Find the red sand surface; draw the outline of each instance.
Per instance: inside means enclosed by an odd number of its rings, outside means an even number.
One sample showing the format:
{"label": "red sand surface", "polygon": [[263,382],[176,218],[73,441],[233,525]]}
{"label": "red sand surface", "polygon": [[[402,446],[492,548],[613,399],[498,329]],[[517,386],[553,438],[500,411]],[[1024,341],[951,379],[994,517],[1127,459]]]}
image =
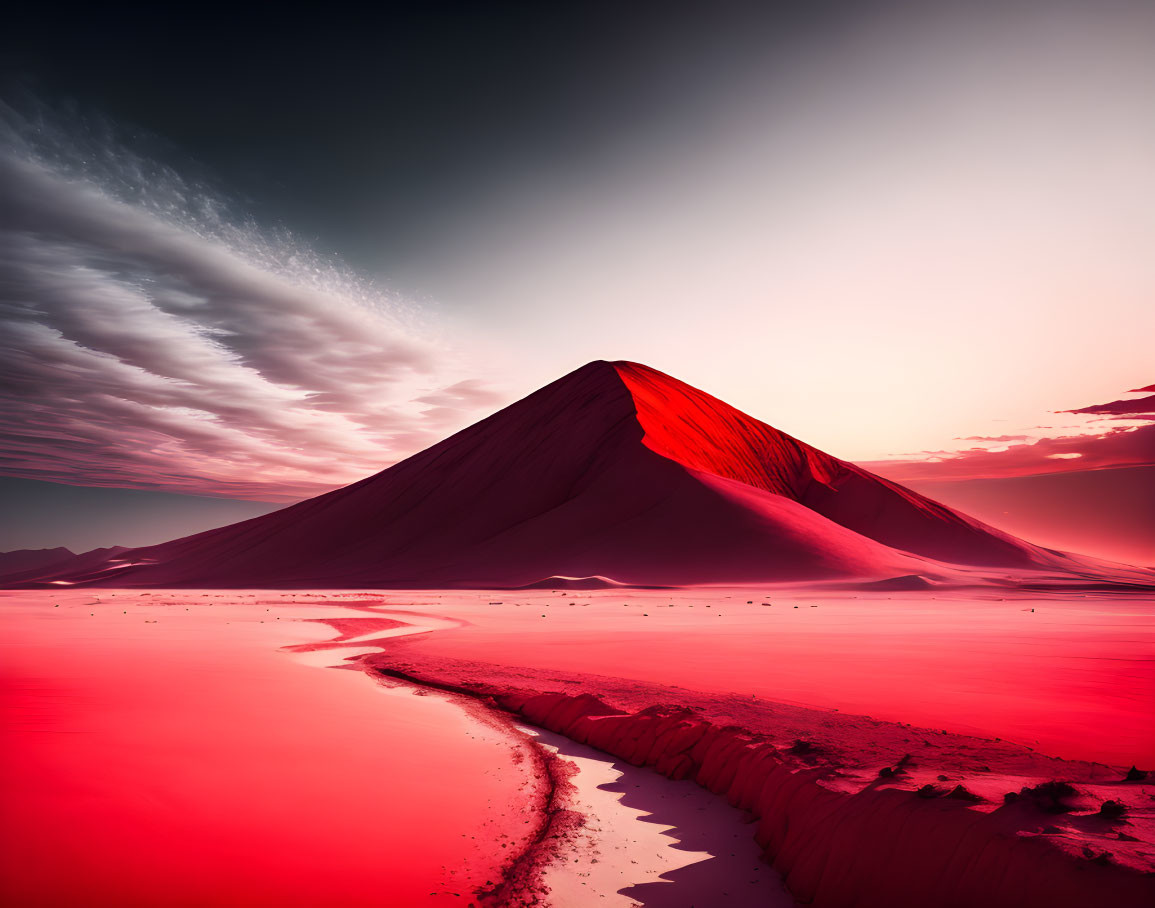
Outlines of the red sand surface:
{"label": "red sand surface", "polygon": [[466,694],[548,729],[674,779],[690,779],[754,815],[753,837],[796,898],[822,908],[856,905],[1028,908],[1140,907],[1155,903],[1155,785],[1150,774],[1127,772],[1132,761],[1151,769],[1155,603],[1138,599],[1044,600],[1022,596],[996,601],[937,600],[926,594],[853,598],[783,593],[768,597],[746,590],[521,592],[488,599],[461,593],[385,597],[410,611],[449,616],[470,625],[392,641],[360,661],[373,671]]}
{"label": "red sand surface", "polygon": [[[503,880],[534,902],[548,861],[573,861],[572,814],[525,743],[509,738],[500,710],[674,779],[689,779],[753,814],[752,837],[795,895],[817,906],[1026,906],[1147,905],[1155,887],[1155,784],[1122,779],[1130,762],[1151,769],[1155,685],[1155,602],[1134,597],[935,597],[928,593],[830,593],[726,589],[681,591],[616,589],[490,593],[248,593],[64,591],[0,595],[3,642],[3,902],[48,905],[468,904],[478,891]],[[345,658],[370,675],[459,692],[454,701],[371,684],[362,672],[314,668]],[[1072,784],[1057,810],[1046,795],[1025,793],[1006,806],[1003,796],[1057,780]],[[503,878],[509,855],[525,855],[517,874]],[[1106,802],[1122,804],[1122,816],[1099,813]]]}
{"label": "red sand surface", "polygon": [[121,552],[102,563],[57,567],[4,578],[8,586],[62,584],[107,587],[393,587],[522,587],[555,575],[574,577],[600,576],[627,584],[684,586],[719,583],[881,580],[914,574],[949,584],[1110,583],[1155,586],[1155,572],[1043,550],[805,444],[687,385],[643,365],[599,362],[588,364],[475,425],[366,480],[267,515],[172,542]]}
{"label": "red sand surface", "polygon": [[397,643],[397,652],[425,661],[470,660],[557,674],[593,674],[672,687],[832,709],[927,727],[1019,742],[1055,756],[1120,765],[1155,766],[1155,601],[1148,599],[1002,597],[981,599],[921,593],[826,594],[730,589],[685,591],[630,590],[503,593],[501,606],[489,606],[484,595],[425,593],[410,601],[389,595],[389,602],[423,602],[430,611],[467,621],[471,625]]}
{"label": "red sand surface", "polygon": [[[360,616],[348,609],[248,595],[111,594],[103,591],[0,595],[0,800],[3,804],[0,901],[9,905],[77,906],[186,905],[379,905],[466,904],[472,889],[495,877],[503,860],[524,836],[535,783],[529,770],[510,759],[521,745],[439,698],[386,690],[357,672],[316,668],[277,648],[334,638],[334,628],[293,618]],[[347,627],[353,634],[383,626],[372,623]]]}

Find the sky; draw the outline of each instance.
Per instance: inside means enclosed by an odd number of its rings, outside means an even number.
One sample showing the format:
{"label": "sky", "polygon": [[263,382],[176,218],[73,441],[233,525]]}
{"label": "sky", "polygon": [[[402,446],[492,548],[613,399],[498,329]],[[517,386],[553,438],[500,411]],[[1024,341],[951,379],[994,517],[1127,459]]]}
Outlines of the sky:
{"label": "sky", "polygon": [[1149,346],[1155,331],[1155,104],[1155,5],[1130,0],[744,4],[382,3],[361,18],[94,11],[67,19],[29,6],[10,15],[0,50],[0,477],[285,503],[374,473],[592,359],[630,359],[667,371],[816,446],[900,480],[974,480],[1155,463],[1155,436]]}

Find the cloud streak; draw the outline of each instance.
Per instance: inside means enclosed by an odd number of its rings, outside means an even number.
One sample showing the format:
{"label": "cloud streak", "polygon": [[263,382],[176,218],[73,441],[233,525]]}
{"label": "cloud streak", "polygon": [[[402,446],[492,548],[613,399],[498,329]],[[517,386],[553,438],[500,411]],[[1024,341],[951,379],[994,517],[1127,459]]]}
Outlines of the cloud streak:
{"label": "cloud streak", "polygon": [[292,500],[366,476],[431,443],[497,403],[500,397],[468,374],[463,358],[403,304],[299,246],[228,219],[218,198],[104,139],[84,147],[70,146],[43,123],[31,124],[0,108],[0,434],[0,474],[88,485],[151,488],[277,501]]}
{"label": "cloud streak", "polygon": [[[863,465],[895,481],[993,479],[1155,464],[1155,395],[1141,398],[1122,399],[1061,412],[1100,417],[1084,433],[1032,439],[1022,434],[993,437],[973,436],[960,440],[1005,443],[996,448],[977,446],[957,451],[924,452],[921,458],[871,462]],[[1120,420],[1128,424],[1101,426],[1108,420]],[[1130,393],[1150,391],[1151,386]]]}
{"label": "cloud streak", "polygon": [[1155,395],[1135,399],[1122,399],[1102,404],[1093,405],[1073,410],[1067,412],[1079,414],[1099,414],[1119,416],[1134,418],[1139,417],[1145,417],[1155,419]]}

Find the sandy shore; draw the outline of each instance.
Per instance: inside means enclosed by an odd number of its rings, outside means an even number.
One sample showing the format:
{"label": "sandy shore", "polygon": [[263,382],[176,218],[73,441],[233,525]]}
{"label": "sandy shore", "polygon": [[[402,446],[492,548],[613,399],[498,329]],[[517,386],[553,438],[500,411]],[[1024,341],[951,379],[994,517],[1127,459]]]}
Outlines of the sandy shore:
{"label": "sandy shore", "polygon": [[[1155,893],[1155,787],[1127,776],[1132,762],[1148,767],[1152,710],[1152,602],[1140,599],[1003,597],[986,600],[936,599],[924,594],[830,597],[778,592],[770,599],[745,590],[613,591],[384,595],[386,602],[453,618],[460,627],[396,642],[362,662],[376,671],[465,693],[636,764],[697,782],[760,815],[756,837],[796,895],[815,904],[992,904],[1025,905],[1145,904]],[[855,702],[871,704],[869,716],[844,709]],[[774,697],[783,679],[790,697]]]}
{"label": "sandy shore", "polygon": [[572,676],[601,675],[629,682],[830,710],[972,736],[1015,742],[1053,756],[1112,764],[1155,766],[1155,661],[1155,599],[1085,595],[1051,596],[998,594],[960,595],[917,593],[835,594],[749,588],[687,591],[631,590],[467,594],[427,592],[382,595],[381,601],[463,622],[459,627],[405,642],[401,647],[428,662],[477,660],[505,669]]}
{"label": "sandy shore", "polygon": [[525,725],[525,731],[552,754],[573,766],[567,803],[585,819],[541,873],[551,908],[578,908],[595,903],[616,908],[682,908],[723,903],[731,908],[794,908],[795,903],[778,876],[764,861],[749,831],[749,816],[688,780],[673,781],[647,769],[636,767],[555,733]]}

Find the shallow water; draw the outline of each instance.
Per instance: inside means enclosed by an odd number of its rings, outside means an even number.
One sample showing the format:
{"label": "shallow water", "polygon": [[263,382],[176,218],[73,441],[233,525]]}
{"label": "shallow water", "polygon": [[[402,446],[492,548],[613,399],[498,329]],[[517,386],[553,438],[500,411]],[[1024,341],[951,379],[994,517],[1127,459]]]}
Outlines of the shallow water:
{"label": "shallow water", "polygon": [[3,804],[0,902],[24,905],[466,905],[473,887],[495,876],[493,841],[516,845],[526,826],[525,808],[532,783],[527,762],[515,766],[512,751],[525,743],[472,719],[453,703],[374,685],[362,672],[315,668],[306,663],[330,664],[355,650],[315,653],[312,661],[278,648],[332,638],[332,627],[294,619],[364,614],[331,605],[286,602],[289,596],[88,592],[0,593],[0,723],[0,800]]}

